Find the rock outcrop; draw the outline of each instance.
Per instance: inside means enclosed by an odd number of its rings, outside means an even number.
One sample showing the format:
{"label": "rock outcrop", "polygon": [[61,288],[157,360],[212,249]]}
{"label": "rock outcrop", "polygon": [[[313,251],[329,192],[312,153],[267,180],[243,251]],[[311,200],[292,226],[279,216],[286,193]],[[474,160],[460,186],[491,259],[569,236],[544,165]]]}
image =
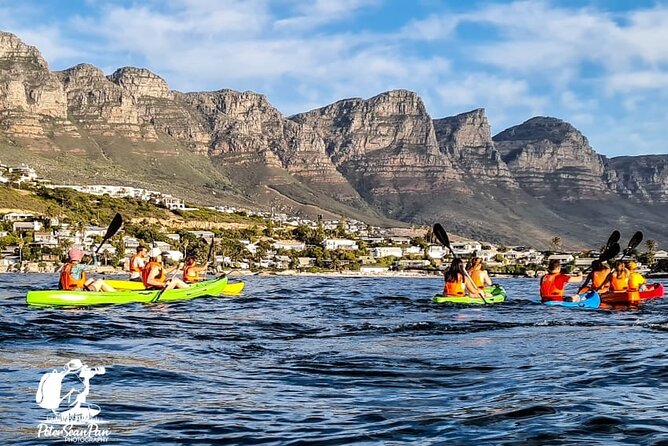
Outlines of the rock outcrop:
{"label": "rock outcrop", "polygon": [[571,125],[559,119],[546,117],[535,117],[519,125],[508,129],[493,137],[496,147],[520,186],[537,198],[557,196],[564,200],[572,200],[600,196],[601,193],[607,193],[607,188],[603,180],[605,167],[603,157],[595,153],[584,136]]}
{"label": "rock outcrop", "polygon": [[609,188],[618,195],[630,199],[650,203],[668,203],[668,155],[646,155],[631,157],[632,156],[617,157],[607,160],[606,167],[606,178]]}

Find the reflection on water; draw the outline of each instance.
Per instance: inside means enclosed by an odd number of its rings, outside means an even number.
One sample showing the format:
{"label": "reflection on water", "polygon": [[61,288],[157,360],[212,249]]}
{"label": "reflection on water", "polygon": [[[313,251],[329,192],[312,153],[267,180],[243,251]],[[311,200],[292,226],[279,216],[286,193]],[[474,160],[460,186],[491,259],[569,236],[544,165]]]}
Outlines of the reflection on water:
{"label": "reflection on water", "polygon": [[315,442],[325,444],[400,442],[510,444],[657,444],[668,441],[666,410],[668,304],[660,300],[626,311],[589,311],[544,307],[537,302],[535,280],[500,280],[511,296],[506,304],[487,307],[456,307],[431,304],[431,296],[442,289],[440,279],[404,279],[249,277],[242,298],[204,298],[182,303],[62,310],[28,309],[24,303],[26,291],[53,283],[53,275],[0,275],[0,369],[3,379],[0,387],[1,443],[46,444],[36,437],[36,422],[46,415],[33,398],[41,375],[77,357],[91,366],[104,366],[108,372],[91,385],[89,400],[99,405],[111,431],[111,444],[187,444]]}

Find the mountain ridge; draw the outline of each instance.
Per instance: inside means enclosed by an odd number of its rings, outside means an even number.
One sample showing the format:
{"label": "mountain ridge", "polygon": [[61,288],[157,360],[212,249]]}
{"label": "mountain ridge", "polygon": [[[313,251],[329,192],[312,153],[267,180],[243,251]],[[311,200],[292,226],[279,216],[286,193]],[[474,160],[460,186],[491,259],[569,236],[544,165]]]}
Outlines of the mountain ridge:
{"label": "mountain ridge", "polygon": [[668,215],[668,155],[608,158],[597,153],[578,129],[558,118],[536,117],[493,135],[483,108],[433,120],[419,95],[407,90],[390,90],[371,97],[343,99],[323,107],[286,117],[263,94],[222,89],[208,92],[179,92],[170,89],[164,78],[144,68],[121,67],[109,75],[87,63],[51,73],[40,52],[9,33],[0,33],[0,161],[28,161],[54,181],[105,182],[147,185],[197,201],[275,208],[286,212],[348,216],[376,224],[430,224],[438,220],[459,234],[506,243],[547,245],[553,236],[561,236],[565,246],[586,246],[592,237],[605,239],[612,228],[632,231],[640,227],[661,242],[668,242],[668,232],[662,223]]}

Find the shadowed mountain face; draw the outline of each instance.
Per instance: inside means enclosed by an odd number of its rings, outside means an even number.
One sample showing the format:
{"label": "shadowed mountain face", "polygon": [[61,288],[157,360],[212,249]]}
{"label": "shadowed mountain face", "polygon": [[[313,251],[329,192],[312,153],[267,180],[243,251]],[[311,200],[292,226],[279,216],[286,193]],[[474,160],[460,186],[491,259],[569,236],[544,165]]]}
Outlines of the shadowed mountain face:
{"label": "shadowed mountain face", "polygon": [[663,224],[668,215],[668,155],[605,159],[590,147],[586,138],[571,125],[556,118],[536,117],[493,136],[483,109],[433,120],[418,95],[404,90],[389,91],[369,99],[349,99],[286,118],[259,93],[225,90],[184,94],[170,90],[165,80],[145,69],[123,67],[107,77],[95,66],[84,64],[52,73],[38,50],[25,44],[12,34],[0,33],[0,161],[7,163],[29,162],[44,176],[56,182],[131,184],[165,191],[201,203],[253,206],[309,215],[344,215],[376,224],[396,225],[398,221],[425,224],[441,221],[449,231],[490,241],[545,246],[558,234],[566,246],[598,246],[613,229],[646,231],[646,237],[668,243],[668,231]]}

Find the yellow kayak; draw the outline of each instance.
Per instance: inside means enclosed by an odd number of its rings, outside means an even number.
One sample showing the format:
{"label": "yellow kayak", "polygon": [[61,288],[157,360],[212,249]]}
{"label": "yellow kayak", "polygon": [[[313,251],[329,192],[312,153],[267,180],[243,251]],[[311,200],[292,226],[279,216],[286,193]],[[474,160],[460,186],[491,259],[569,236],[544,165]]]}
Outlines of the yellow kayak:
{"label": "yellow kayak", "polygon": [[[105,282],[114,288],[119,291],[137,291],[146,290],[142,282],[133,281],[125,280],[105,279]],[[244,282],[228,282],[222,292],[223,295],[237,295],[241,293],[245,285]]]}

